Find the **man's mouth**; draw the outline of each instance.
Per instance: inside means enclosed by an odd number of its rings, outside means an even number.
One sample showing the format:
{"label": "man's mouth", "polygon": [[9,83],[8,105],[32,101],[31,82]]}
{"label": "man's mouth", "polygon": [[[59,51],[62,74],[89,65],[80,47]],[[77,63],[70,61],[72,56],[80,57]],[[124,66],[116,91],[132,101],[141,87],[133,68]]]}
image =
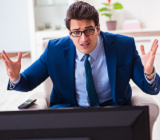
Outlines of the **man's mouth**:
{"label": "man's mouth", "polygon": [[89,47],[87,46],[91,43],[84,43],[80,45],[84,48]]}

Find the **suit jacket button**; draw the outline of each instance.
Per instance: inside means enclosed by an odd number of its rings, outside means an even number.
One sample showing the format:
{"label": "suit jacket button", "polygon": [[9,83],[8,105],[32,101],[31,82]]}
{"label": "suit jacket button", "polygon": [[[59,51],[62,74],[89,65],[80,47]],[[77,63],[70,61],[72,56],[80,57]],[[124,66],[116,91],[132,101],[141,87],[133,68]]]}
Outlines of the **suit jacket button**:
{"label": "suit jacket button", "polygon": [[158,88],[153,89],[156,91],[157,89]]}

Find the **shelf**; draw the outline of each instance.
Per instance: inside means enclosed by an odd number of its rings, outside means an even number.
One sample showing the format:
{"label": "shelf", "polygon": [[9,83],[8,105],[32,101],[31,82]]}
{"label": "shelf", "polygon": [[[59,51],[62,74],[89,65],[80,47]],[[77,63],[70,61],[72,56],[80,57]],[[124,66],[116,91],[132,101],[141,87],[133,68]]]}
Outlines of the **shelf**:
{"label": "shelf", "polygon": [[116,34],[120,34],[133,37],[146,36],[160,36],[160,29],[147,29],[143,28],[145,29],[135,30],[122,30],[108,31],[109,32]]}
{"label": "shelf", "polygon": [[58,6],[68,6],[68,1],[66,0],[35,0],[34,3],[34,7],[45,7]]}
{"label": "shelf", "polygon": [[37,5],[33,6],[36,8],[43,7],[50,7],[63,6],[68,6],[68,4],[55,4],[57,5],[53,4],[55,5]]}

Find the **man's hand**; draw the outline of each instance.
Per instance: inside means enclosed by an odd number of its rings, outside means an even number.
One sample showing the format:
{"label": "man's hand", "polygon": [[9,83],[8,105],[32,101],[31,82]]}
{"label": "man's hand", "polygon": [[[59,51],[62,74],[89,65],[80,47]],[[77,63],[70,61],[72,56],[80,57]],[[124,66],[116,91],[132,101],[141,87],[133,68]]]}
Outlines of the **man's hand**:
{"label": "man's hand", "polygon": [[[140,47],[142,55],[141,56],[142,63],[144,67],[145,73],[149,74],[153,73],[153,68],[155,56],[158,46],[158,41],[156,38],[153,43],[149,52],[147,53],[145,53],[144,47],[142,44]],[[151,80],[154,76],[150,77],[146,77]]]}
{"label": "man's hand", "polygon": [[19,52],[18,55],[18,60],[14,62],[10,59],[4,50],[3,49],[3,54],[1,54],[1,58],[3,59],[3,63],[4,62],[6,67],[7,73],[11,81],[14,82],[17,80],[18,80],[21,67],[21,62],[22,52]]}

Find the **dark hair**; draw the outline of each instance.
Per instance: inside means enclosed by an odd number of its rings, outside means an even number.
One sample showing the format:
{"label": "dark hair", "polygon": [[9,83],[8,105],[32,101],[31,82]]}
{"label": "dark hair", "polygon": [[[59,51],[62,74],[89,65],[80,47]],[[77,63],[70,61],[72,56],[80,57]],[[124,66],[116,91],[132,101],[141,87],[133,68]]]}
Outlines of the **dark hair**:
{"label": "dark hair", "polygon": [[95,8],[95,7],[90,5],[90,4],[87,3],[82,1],[77,1],[79,2],[76,2],[70,5],[67,11],[67,14],[65,20],[66,27],[70,30],[70,23],[71,19],[75,19],[80,20],[85,19],[89,20],[93,20],[95,22],[95,26],[98,26],[99,20],[99,16],[98,12]]}

